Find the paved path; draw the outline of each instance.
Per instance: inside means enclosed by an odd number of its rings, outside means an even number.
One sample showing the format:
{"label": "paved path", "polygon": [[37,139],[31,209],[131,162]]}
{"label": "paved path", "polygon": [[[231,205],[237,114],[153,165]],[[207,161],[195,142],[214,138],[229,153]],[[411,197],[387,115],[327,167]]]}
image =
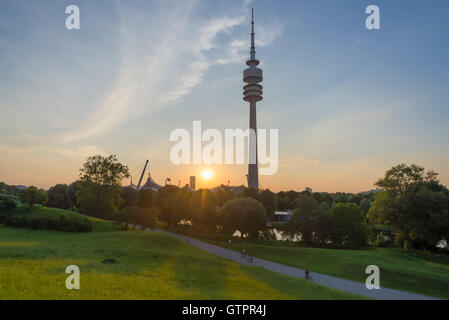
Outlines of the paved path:
{"label": "paved path", "polygon": [[[385,300],[433,300],[437,298],[386,288],[368,290],[363,283],[352,281],[314,272],[312,270],[312,281],[318,284],[351,293],[376,299]],[[188,239],[188,244],[208,252],[234,261],[238,263],[261,267],[265,268],[272,271],[286,275],[300,278],[304,277],[304,269],[287,266],[263,259],[257,258],[253,258],[252,264],[239,253],[234,251],[189,237],[157,229],[156,231],[167,234],[185,241]]]}

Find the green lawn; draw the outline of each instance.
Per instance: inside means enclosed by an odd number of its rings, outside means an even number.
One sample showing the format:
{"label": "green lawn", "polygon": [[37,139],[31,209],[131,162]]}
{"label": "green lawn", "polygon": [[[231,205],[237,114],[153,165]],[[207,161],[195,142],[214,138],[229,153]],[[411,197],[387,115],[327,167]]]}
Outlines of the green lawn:
{"label": "green lawn", "polygon": [[62,214],[66,214],[68,217],[81,218],[86,218],[92,223],[92,232],[105,232],[114,231],[116,228],[111,221],[108,221],[92,217],[87,216],[74,211],[67,210],[55,208],[41,207],[34,206],[34,207],[25,206],[21,206],[13,210],[12,214],[16,216],[41,217],[52,219],[58,219]]}
{"label": "green lawn", "polygon": [[[261,268],[241,265],[204,252],[170,236],[153,232],[132,232],[74,233],[8,228],[0,226],[0,299],[356,299],[360,297],[317,285],[315,283],[274,273]],[[65,286],[65,267],[72,264],[79,266],[81,274],[81,290],[68,290]],[[116,263],[101,263],[105,259],[115,259]]]}
{"label": "green lawn", "polygon": [[[255,256],[276,262],[317,272],[362,282],[366,280],[365,268],[369,265],[377,265],[380,269],[380,281],[381,286],[438,297],[449,299],[449,257],[423,254],[419,252],[385,248],[361,250],[347,250],[293,247],[283,247],[279,246],[255,244],[244,241],[236,240],[230,248],[240,252],[244,249]],[[208,241],[214,244],[229,248],[228,242]]]}

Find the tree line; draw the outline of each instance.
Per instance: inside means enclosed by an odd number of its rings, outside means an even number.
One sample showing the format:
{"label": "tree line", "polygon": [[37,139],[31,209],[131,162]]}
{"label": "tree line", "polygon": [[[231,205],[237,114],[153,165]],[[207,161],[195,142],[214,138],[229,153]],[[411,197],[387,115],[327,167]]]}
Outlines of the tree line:
{"label": "tree line", "polygon": [[33,187],[28,188],[19,194],[21,201],[30,205],[38,203],[53,207],[78,210],[86,215],[115,220],[125,230],[129,228],[155,228],[159,222],[179,230],[188,228],[198,233],[234,235],[238,231],[242,237],[274,239],[273,230],[268,227],[268,222],[273,221],[276,210],[294,212],[286,223],[273,223],[274,227],[281,232],[285,239],[295,240],[306,246],[355,248],[367,245],[396,245],[406,248],[433,250],[443,241],[447,242],[449,233],[449,190],[437,180],[437,173],[424,170],[421,166],[401,164],[391,168],[375,184],[379,192],[363,194],[339,193],[332,194],[290,191],[273,192],[267,189],[263,190],[245,189],[238,195],[225,186],[215,191],[201,189],[196,191],[167,184],[157,191],[121,187],[121,181],[129,176],[128,168],[120,163],[115,155],[105,157],[97,155],[87,159],[80,171],[80,179],[70,185],[58,184],[46,191]]}

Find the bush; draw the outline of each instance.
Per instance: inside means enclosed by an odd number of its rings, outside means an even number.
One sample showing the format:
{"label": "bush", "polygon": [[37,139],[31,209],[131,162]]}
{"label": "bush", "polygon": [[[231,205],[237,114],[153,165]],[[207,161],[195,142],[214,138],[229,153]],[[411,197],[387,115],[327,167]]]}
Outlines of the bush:
{"label": "bush", "polygon": [[4,212],[12,210],[16,208],[17,206],[16,202],[8,198],[5,198],[0,200],[0,212]]}
{"label": "bush", "polygon": [[67,232],[91,232],[91,223],[88,219],[84,218],[78,218],[68,217],[64,214],[60,216],[58,220],[49,219],[44,217],[40,218],[14,217],[16,216],[10,215],[0,215],[0,222],[9,227],[24,228],[29,228],[39,230],[51,230]]}

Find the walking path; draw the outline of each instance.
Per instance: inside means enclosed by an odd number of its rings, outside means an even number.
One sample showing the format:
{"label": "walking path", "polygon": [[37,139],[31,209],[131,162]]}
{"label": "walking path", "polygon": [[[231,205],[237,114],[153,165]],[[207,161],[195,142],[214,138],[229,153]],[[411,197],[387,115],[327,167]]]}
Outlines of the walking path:
{"label": "walking path", "polygon": [[[359,295],[371,298],[383,300],[433,300],[437,298],[407,292],[388,288],[384,288],[369,290],[366,288],[364,283],[357,282],[349,280],[318,273],[312,271],[312,281],[318,284],[340,290]],[[239,263],[260,267],[282,274],[299,278],[303,278],[305,273],[303,269],[287,266],[263,259],[253,257],[253,263],[251,263],[238,252],[227,249],[189,237],[169,232],[162,230],[156,229],[156,231],[173,236],[184,241],[187,239],[188,244],[208,252]]]}

